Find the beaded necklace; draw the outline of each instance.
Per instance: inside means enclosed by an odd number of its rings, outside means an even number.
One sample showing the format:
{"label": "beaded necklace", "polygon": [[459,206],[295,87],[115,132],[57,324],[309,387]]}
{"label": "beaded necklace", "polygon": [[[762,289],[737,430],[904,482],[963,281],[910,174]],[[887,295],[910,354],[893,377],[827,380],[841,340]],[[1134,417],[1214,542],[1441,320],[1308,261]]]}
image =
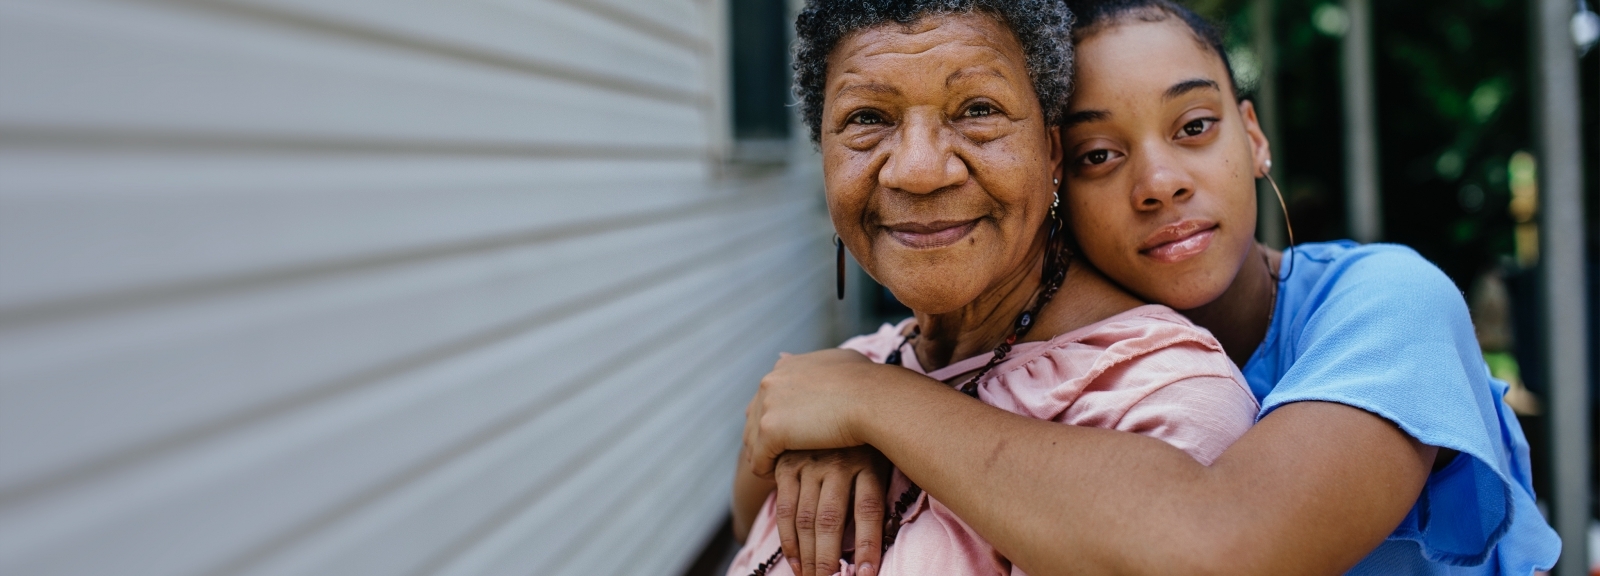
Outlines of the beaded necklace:
{"label": "beaded necklace", "polygon": [[[994,349],[991,359],[969,379],[956,389],[974,398],[978,398],[978,383],[983,377],[1006,358],[1016,341],[1024,337],[1033,326],[1040,311],[1053,297],[1064,282],[1069,260],[1064,257],[1065,250],[1052,246],[1053,257],[1047,260],[1044,271],[1045,283],[1031,307],[1021,312],[1014,323],[1013,332]],[[886,552],[893,544],[902,525],[904,515],[922,494],[921,488],[912,482],[896,501],[885,523],[882,540],[882,550]],[[885,359],[884,364],[902,365],[902,350],[920,335],[920,327],[914,325],[900,343]],[[751,576],[765,576],[782,558],[781,546],[751,572]],[[1056,237],[1052,229],[1051,240]]]}

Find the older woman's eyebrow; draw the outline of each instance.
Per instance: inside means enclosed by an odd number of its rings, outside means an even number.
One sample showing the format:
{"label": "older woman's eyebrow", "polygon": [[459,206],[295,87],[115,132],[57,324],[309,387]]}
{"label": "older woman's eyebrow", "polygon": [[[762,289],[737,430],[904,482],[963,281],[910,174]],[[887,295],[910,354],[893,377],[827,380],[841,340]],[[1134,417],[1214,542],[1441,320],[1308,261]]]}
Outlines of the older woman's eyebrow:
{"label": "older woman's eyebrow", "polygon": [[945,83],[946,87],[950,87],[958,81],[973,77],[986,76],[1006,80],[1007,78],[1003,72],[989,67],[972,67],[955,71],[947,77]]}
{"label": "older woman's eyebrow", "polygon": [[899,95],[900,91],[892,85],[880,83],[863,83],[859,84],[847,84],[834,93],[837,97],[854,92],[863,92],[877,96],[892,96]]}
{"label": "older woman's eyebrow", "polygon": [[1069,129],[1081,124],[1108,120],[1111,116],[1110,112],[1102,110],[1084,110],[1071,113],[1064,117],[1061,122],[1061,126],[1063,130]]}
{"label": "older woman's eyebrow", "polygon": [[1208,88],[1220,92],[1220,87],[1217,82],[1203,78],[1195,78],[1179,82],[1167,89],[1163,96],[1163,100],[1171,100],[1177,98],[1195,90]]}

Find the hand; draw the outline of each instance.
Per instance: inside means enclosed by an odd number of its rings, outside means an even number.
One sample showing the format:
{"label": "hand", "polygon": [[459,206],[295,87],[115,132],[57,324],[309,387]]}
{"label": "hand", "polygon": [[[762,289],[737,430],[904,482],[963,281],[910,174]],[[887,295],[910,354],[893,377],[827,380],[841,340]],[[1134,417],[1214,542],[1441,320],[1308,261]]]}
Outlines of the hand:
{"label": "hand", "polygon": [[828,576],[838,571],[847,519],[851,517],[852,495],[855,543],[854,562],[859,576],[875,576],[881,564],[884,500],[891,469],[890,464],[877,450],[867,445],[844,449],[785,452],[777,461],[776,474],[775,521],[778,527],[782,549],[795,574],[801,576]]}
{"label": "hand", "polygon": [[897,367],[877,365],[857,352],[840,349],[830,349],[801,355],[783,355],[770,373],[762,379],[759,390],[747,408],[744,436],[744,452],[751,471],[758,477],[771,477],[775,459],[785,451],[845,448],[863,444],[850,431],[850,419],[861,403],[856,396],[873,387],[871,370],[904,370]]}

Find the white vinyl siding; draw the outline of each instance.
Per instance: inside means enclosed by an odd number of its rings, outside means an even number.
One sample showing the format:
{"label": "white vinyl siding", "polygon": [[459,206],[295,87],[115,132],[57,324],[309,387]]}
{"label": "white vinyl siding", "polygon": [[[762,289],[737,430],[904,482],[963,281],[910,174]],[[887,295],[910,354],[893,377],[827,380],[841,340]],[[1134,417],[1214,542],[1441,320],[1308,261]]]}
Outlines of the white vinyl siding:
{"label": "white vinyl siding", "polygon": [[0,575],[437,574],[671,574],[686,565],[724,515],[745,402],[778,353],[823,347],[838,337],[831,254],[818,179],[810,161],[765,170],[726,169],[725,4],[712,0],[0,0]]}

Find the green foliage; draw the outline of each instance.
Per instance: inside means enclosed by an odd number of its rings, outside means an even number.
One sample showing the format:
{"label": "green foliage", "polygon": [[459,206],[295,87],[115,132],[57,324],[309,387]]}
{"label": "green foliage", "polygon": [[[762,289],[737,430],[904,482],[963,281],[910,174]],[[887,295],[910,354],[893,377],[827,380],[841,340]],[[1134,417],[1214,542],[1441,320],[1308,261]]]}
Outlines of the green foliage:
{"label": "green foliage", "polygon": [[[1512,223],[1505,210],[1511,194],[1503,172],[1512,152],[1531,148],[1526,0],[1412,0],[1405,2],[1372,2],[1380,149],[1379,153],[1386,240],[1410,245],[1441,266],[1463,287],[1477,273],[1509,252]],[[1287,173],[1284,183],[1296,232],[1303,241],[1345,238],[1340,43],[1349,18],[1337,0],[1285,0],[1274,3],[1273,33],[1276,38],[1279,140],[1272,145]],[[1254,48],[1250,12],[1257,3],[1246,0],[1202,0],[1190,6],[1228,25],[1231,46]]]}

